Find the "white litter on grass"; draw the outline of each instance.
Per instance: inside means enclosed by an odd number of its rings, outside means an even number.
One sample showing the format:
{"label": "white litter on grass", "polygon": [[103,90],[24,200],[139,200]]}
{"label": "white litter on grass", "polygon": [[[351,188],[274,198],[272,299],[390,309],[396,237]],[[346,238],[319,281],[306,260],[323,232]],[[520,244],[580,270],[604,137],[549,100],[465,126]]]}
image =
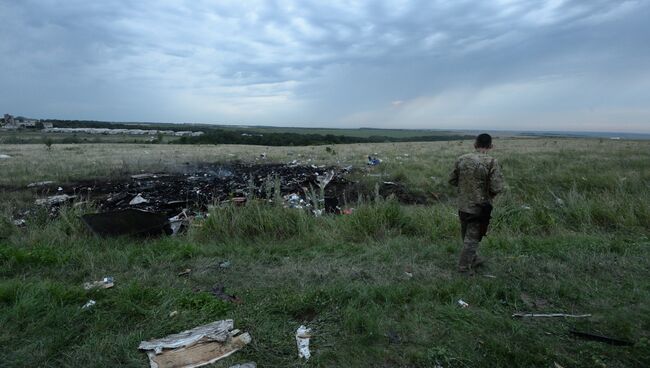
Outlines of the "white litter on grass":
{"label": "white litter on grass", "polygon": [[88,309],[96,305],[96,301],[91,299],[85,304],[80,308],[83,310]]}
{"label": "white litter on grass", "polygon": [[75,196],[70,196],[66,194],[62,194],[60,195],[50,196],[50,197],[42,199],[37,199],[35,202],[36,205],[52,205],[64,203],[70,199],[75,198]]}
{"label": "white litter on grass", "polygon": [[26,225],[26,220],[22,219],[17,219],[12,221],[15,226],[21,227]]}
{"label": "white litter on grass", "polygon": [[100,288],[105,289],[110,288],[114,286],[114,278],[110,276],[106,277],[105,276],[102,280],[91,282],[86,282],[83,286],[85,290],[89,290],[97,288]]}
{"label": "white litter on grass", "polygon": [[4,154],[0,154],[0,159],[7,159],[11,158],[11,156]]}
{"label": "white litter on grass", "polygon": [[302,324],[297,330],[295,335],[298,351],[299,358],[303,358],[307,360],[310,358],[311,354],[309,348],[309,342],[311,335],[311,329],[307,328]]}
{"label": "white litter on grass", "polygon": [[464,308],[468,308],[469,306],[469,304],[461,299],[459,299],[458,302],[457,302],[460,307]]}
{"label": "white litter on grass", "polygon": [[148,200],[147,200],[140,195],[142,194],[139,194],[131,200],[129,204],[130,205],[136,205],[144,203],[148,203]]}

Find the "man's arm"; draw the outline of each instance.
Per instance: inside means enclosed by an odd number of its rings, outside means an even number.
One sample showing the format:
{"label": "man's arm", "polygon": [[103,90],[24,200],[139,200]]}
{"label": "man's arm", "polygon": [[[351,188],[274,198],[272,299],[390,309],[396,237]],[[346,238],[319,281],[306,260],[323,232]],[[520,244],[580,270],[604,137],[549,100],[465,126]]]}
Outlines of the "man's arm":
{"label": "man's arm", "polygon": [[456,161],[454,165],[454,169],[450,175],[448,181],[452,186],[458,186],[458,180],[459,174],[458,161]]}
{"label": "man's arm", "polygon": [[503,176],[499,165],[496,159],[494,160],[489,173],[489,193],[491,197],[495,197],[499,193],[503,192],[505,184]]}

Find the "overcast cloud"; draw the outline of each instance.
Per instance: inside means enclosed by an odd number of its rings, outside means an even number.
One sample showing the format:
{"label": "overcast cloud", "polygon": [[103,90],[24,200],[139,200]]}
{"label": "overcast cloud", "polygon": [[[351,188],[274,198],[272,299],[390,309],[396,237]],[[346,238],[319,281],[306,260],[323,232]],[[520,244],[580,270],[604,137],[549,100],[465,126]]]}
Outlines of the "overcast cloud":
{"label": "overcast cloud", "polygon": [[177,1],[0,0],[0,112],[43,118],[279,125],[350,127],[572,130],[650,132],[650,1],[596,0],[519,0],[269,1],[215,1],[199,0]]}

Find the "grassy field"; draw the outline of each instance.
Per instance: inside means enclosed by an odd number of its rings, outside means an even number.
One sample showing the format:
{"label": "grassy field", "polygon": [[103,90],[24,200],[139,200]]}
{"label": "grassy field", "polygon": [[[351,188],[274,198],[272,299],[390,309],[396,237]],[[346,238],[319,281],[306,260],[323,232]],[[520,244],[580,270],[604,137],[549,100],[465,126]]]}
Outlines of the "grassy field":
{"label": "grassy field", "polygon": [[[253,360],[261,367],[556,367],[650,367],[650,141],[616,141],[592,139],[498,139],[493,155],[500,160],[509,190],[496,201],[492,229],[480,248],[488,267],[472,278],[454,272],[461,243],[453,189],[445,183],[456,156],[471,149],[471,142],[392,143],[332,146],[334,155],[322,147],[199,146],[120,144],[36,145],[0,145],[0,153],[12,157],[0,160],[0,363],[1,367],[108,366],[147,367],[147,357],[136,349],[141,340],[163,336],[219,319],[234,318],[236,327],[253,335],[253,343],[214,366],[222,367]],[[31,181],[52,180],[60,182],[158,170],[173,170],[187,162],[256,161],[263,152],[269,161],[364,166],[367,154],[376,154],[385,161],[357,179],[370,182],[392,180],[427,193],[435,193],[439,200],[431,206],[404,206],[390,199],[368,198],[352,215],[314,217],[302,211],[255,202],[243,207],[214,207],[206,220],[196,221],[186,235],[150,239],[98,238],[88,233],[78,218],[87,207],[67,207],[56,220],[37,212],[23,229],[10,224],[11,212],[33,203],[34,194],[23,188]],[[313,329],[311,361],[299,361],[293,333],[302,323]],[[512,312],[593,314],[590,319],[513,320]],[[615,346],[571,337],[571,328],[631,341],[634,346]],[[215,284],[225,285],[227,291],[243,299],[241,305],[220,301],[206,292]],[[84,291],[82,283],[113,275],[117,286],[108,290]],[[91,298],[98,303],[88,311],[79,308]],[[178,271],[193,269],[189,277],[177,277]],[[468,309],[457,306],[459,298],[469,303]],[[226,259],[231,267],[218,267]]]}

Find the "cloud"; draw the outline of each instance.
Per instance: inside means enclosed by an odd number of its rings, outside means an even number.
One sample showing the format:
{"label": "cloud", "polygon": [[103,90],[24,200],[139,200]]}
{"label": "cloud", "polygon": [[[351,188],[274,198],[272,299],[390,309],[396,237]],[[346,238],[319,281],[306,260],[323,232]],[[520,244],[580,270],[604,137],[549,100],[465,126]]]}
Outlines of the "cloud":
{"label": "cloud", "polygon": [[[0,109],[29,116],[118,120],[229,122],[278,125],[383,126],[417,127],[432,124],[442,127],[472,128],[503,121],[505,127],[536,119],[518,119],[530,110],[558,121],[572,120],[577,127],[588,123],[590,115],[582,112],[585,105],[595,105],[611,125],[628,115],[638,129],[650,129],[642,100],[625,93],[626,99],[612,97],[607,85],[615,85],[624,90],[633,84],[636,92],[647,95],[650,91],[646,71],[649,4],[641,1],[579,0],[408,1],[232,1],[80,1],[27,0],[18,2],[0,0],[0,53],[8,57],[0,58]],[[587,94],[575,85],[591,88]]]}

